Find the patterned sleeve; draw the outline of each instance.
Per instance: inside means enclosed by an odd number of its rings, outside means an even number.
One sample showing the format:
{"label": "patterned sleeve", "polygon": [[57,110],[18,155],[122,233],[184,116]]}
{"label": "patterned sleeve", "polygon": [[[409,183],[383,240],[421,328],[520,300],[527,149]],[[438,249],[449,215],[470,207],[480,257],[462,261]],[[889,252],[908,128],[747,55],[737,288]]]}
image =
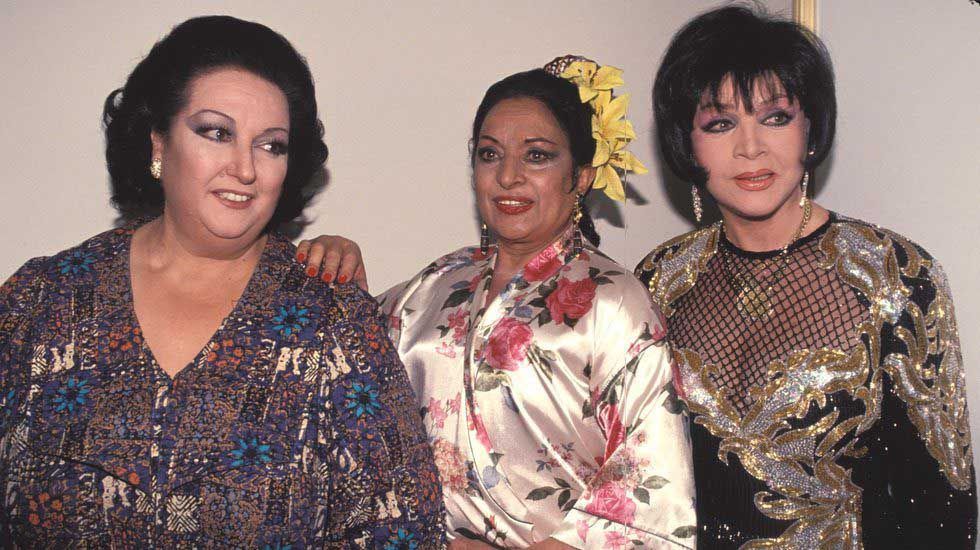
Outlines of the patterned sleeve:
{"label": "patterned sleeve", "polygon": [[332,382],[326,407],[331,411],[332,431],[329,502],[330,542],[345,548],[438,548],[444,544],[442,495],[431,451],[427,442],[416,401],[403,366],[388,339],[376,302],[353,285],[336,286],[337,307],[343,311],[331,328],[346,371]]}
{"label": "patterned sleeve", "polygon": [[696,531],[693,476],[690,443],[680,405],[673,390],[670,356],[662,317],[640,285],[635,284],[635,291],[624,296],[618,311],[596,324],[605,328],[597,335],[593,369],[592,409],[606,440],[599,470],[553,537],[567,544],[582,548],[636,547],[651,548],[694,548]]}
{"label": "patterned sleeve", "polygon": [[25,346],[29,345],[26,333],[36,304],[41,300],[43,291],[43,278],[40,273],[46,258],[36,258],[23,266],[0,287],[0,440],[4,439],[29,384],[29,366],[24,355]]}
{"label": "patterned sleeve", "polygon": [[909,293],[907,304],[893,325],[886,322],[882,335],[882,412],[882,451],[886,456],[890,490],[904,541],[914,548],[973,548],[976,540],[977,502],[966,394],[965,376],[952,299],[944,271],[938,263],[915,245],[896,239],[901,279]]}

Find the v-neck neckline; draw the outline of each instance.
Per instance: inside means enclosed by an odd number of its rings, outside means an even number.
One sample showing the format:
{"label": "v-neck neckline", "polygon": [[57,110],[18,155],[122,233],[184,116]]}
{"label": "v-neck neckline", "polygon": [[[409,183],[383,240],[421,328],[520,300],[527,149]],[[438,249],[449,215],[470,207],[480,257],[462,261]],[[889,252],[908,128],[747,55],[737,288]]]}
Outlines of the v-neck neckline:
{"label": "v-neck neckline", "polygon": [[239,314],[243,304],[254,292],[260,273],[264,270],[268,255],[273,243],[274,235],[270,233],[267,238],[256,264],[242,292],[236,300],[233,306],[224,317],[208,339],[189,362],[172,376],[160,365],[146,338],[135,307],[135,293],[133,288],[132,267],[132,242],[134,234],[140,226],[136,226],[125,234],[123,245],[119,256],[124,264],[120,270],[120,274],[123,279],[122,284],[128,294],[126,309],[130,323],[136,330],[140,336],[140,352],[150,365],[171,385],[180,378],[190,376],[183,374],[194,369],[211,350],[221,335],[225,330],[229,320]]}

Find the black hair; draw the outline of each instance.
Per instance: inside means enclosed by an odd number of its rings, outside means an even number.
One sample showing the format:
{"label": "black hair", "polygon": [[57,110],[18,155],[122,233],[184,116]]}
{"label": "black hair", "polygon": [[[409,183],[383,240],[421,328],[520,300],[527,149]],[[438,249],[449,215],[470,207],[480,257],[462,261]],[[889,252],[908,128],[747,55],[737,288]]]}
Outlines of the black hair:
{"label": "black hair", "polygon": [[[577,87],[571,82],[552,75],[542,69],[536,69],[509,76],[492,85],[487,91],[477,110],[472,127],[471,148],[471,165],[476,162],[476,146],[485,119],[491,109],[503,100],[517,98],[529,98],[537,100],[547,107],[568,139],[576,177],[583,166],[591,166],[597,145],[592,135],[591,119],[592,115],[591,108],[586,104],[581,102]],[[600,239],[590,215],[583,204],[579,227],[582,233],[589,241],[598,246]]]}
{"label": "black hair", "polygon": [[166,136],[174,116],[186,103],[189,83],[196,77],[224,68],[238,68],[254,74],[276,85],[283,93],[288,103],[290,124],[287,173],[276,209],[266,229],[297,219],[314,194],[313,174],[321,168],[329,152],[322,139],[324,129],[318,119],[313,79],[305,60],[284,37],[263,25],[226,16],[204,16],[190,19],[174,27],[169,34],[155,44],[147,56],[139,62],[127,79],[125,86],[110,93],[105,102],[103,116],[106,144],[106,159],[111,181],[112,202],[124,220],[158,215],[163,211],[164,198],[161,186],[149,174],[152,149],[151,130]]}
{"label": "black hair", "polygon": [[706,93],[717,105],[722,82],[730,77],[736,97],[751,113],[753,88],[757,82],[767,87],[766,92],[773,93],[781,88],[789,101],[797,100],[810,123],[807,148],[814,153],[805,157],[804,166],[808,171],[820,164],[829,152],[834,138],[837,108],[832,64],[825,46],[815,35],[800,25],[765,14],[761,9],[742,6],[729,6],[707,12],[693,19],[674,36],[665,54],[655,79],[653,101],[658,140],[665,161],[676,174],[686,181],[701,185],[707,182],[707,173],[694,159],[691,140],[694,113]]}

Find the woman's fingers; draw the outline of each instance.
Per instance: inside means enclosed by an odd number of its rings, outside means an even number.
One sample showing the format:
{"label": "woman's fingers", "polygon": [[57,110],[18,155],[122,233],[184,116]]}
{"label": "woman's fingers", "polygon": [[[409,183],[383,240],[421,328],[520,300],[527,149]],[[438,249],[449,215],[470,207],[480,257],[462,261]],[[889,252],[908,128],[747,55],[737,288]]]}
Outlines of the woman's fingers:
{"label": "woman's fingers", "polygon": [[318,274],[326,282],[332,282],[345,283],[353,281],[363,289],[367,290],[366,272],[364,267],[360,249],[355,242],[340,236],[330,235],[321,235],[310,241],[302,240],[297,248],[297,260],[305,263],[307,267],[306,274],[312,277]]}

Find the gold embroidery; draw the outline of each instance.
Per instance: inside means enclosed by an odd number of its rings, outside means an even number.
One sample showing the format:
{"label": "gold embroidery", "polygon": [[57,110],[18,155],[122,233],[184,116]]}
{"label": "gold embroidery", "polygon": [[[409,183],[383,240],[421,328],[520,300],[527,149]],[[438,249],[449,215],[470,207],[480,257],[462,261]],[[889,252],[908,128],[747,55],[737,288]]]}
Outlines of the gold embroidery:
{"label": "gold embroidery", "polygon": [[[965,378],[948,285],[942,269],[901,236],[856,223],[833,223],[818,245],[825,257],[818,268],[834,270],[846,283],[864,295],[871,304],[870,319],[857,328],[860,344],[848,352],[826,349],[793,351],[785,360],[771,363],[767,385],[752,390],[753,404],[743,419],[729,401],[731,390],[714,384],[720,367],[704,363],[697,353],[686,348],[673,352],[688,405],[698,422],[719,439],[719,459],[727,465],[729,454],[735,454],[749,474],[766,483],[769,489],[754,496],[756,509],[770,518],[794,522],[777,538],[748,541],[742,549],[785,548],[861,548],[861,489],[851,480],[850,473],[837,462],[843,457],[865,457],[869,449],[858,446],[857,436],[871,428],[881,417],[884,373],[890,376],[896,395],[907,404],[909,418],[952,486],[962,490],[970,486],[972,457],[965,393]],[[717,246],[718,231],[709,228],[674,239],[650,255],[641,269],[655,272],[648,288],[668,316],[673,302],[690,290]],[[861,415],[842,419],[834,408],[806,427],[795,428],[787,421],[827,406],[827,395],[842,391],[865,408]],[[922,277],[924,270],[936,287],[936,296],[924,313],[911,298],[912,292],[900,277]],[[882,328],[897,323],[904,314],[912,318],[911,326],[895,326],[893,334],[907,346],[907,353],[891,353],[880,364]],[[658,262],[652,261],[660,252],[673,246]],[[901,266],[895,248],[901,247],[903,262]]]}
{"label": "gold embroidery", "polygon": [[[654,275],[649,279],[648,288],[654,301],[661,309],[665,317],[669,318],[673,312],[673,303],[691,289],[695,284],[699,273],[703,271],[711,257],[716,253],[720,230],[720,224],[715,224],[710,227],[685,234],[667,242],[647,256],[641,267],[643,271],[652,271]],[[657,256],[662,256],[655,262]]]}

